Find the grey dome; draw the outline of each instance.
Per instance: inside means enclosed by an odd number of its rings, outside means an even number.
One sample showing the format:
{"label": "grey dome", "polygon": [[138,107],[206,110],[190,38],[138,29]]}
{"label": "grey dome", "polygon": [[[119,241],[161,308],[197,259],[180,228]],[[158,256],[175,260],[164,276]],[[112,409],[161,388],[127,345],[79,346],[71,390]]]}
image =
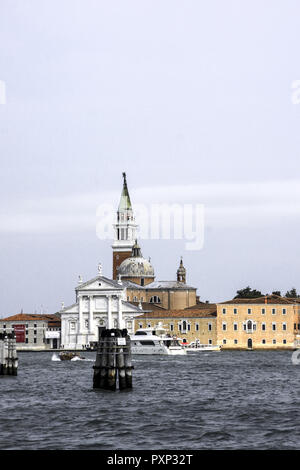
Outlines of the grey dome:
{"label": "grey dome", "polygon": [[154,270],[152,266],[148,260],[142,257],[138,257],[130,257],[124,260],[121,264],[118,269],[118,274],[124,277],[154,277]]}

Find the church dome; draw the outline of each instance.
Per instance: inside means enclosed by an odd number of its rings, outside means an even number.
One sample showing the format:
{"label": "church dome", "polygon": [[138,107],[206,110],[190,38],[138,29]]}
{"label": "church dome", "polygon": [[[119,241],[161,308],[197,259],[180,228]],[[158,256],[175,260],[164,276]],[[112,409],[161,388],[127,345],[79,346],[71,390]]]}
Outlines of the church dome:
{"label": "church dome", "polygon": [[142,257],[141,250],[136,241],[132,249],[132,256],[126,259],[122,262],[118,268],[118,274],[122,277],[135,277],[133,278],[140,277],[154,277],[154,270],[149,260]]}
{"label": "church dome", "polygon": [[141,276],[145,277],[149,276],[154,277],[154,270],[150,262],[146,259],[142,257],[131,257],[124,260],[119,267],[118,272],[122,277],[141,277]]}

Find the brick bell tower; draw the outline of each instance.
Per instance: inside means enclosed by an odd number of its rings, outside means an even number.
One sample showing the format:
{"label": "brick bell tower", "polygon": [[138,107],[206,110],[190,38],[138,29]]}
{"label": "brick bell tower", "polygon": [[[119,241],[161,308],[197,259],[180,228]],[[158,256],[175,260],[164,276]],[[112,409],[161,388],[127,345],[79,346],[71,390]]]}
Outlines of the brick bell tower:
{"label": "brick bell tower", "polygon": [[135,243],[137,226],[135,222],[126,180],[126,173],[123,173],[123,187],[117,214],[117,221],[114,225],[115,237],[112,245],[113,253],[113,279],[117,279],[117,269],[120,264],[132,254],[132,248]]}

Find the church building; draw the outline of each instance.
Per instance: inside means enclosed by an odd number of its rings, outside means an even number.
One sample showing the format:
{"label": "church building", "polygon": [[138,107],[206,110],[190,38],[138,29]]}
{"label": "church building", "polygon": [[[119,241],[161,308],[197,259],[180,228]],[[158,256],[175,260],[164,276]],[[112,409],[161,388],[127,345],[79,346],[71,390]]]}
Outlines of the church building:
{"label": "church building", "polygon": [[65,349],[83,349],[92,347],[97,343],[101,329],[106,328],[127,328],[129,334],[134,333],[134,317],[142,313],[141,308],[127,302],[126,288],[121,281],[110,280],[102,275],[102,268],[100,264],[98,267],[98,275],[92,279],[83,283],[80,276],[78,285],[75,289],[75,303],[67,307],[62,306],[60,313],[61,319],[61,346]]}

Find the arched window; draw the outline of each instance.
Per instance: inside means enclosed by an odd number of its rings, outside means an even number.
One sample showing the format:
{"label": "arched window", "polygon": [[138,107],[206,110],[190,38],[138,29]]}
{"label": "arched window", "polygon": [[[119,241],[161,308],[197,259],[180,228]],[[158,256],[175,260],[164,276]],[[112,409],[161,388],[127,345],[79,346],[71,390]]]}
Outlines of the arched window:
{"label": "arched window", "polygon": [[137,302],[138,300],[136,296],[134,296],[133,299],[134,302]]}
{"label": "arched window", "polygon": [[160,303],[161,301],[160,297],[159,297],[155,295],[150,298],[150,303]]}
{"label": "arched window", "polygon": [[245,323],[244,324],[244,330],[249,333],[253,333],[251,332],[256,331],[256,324],[253,320],[249,320]]}

